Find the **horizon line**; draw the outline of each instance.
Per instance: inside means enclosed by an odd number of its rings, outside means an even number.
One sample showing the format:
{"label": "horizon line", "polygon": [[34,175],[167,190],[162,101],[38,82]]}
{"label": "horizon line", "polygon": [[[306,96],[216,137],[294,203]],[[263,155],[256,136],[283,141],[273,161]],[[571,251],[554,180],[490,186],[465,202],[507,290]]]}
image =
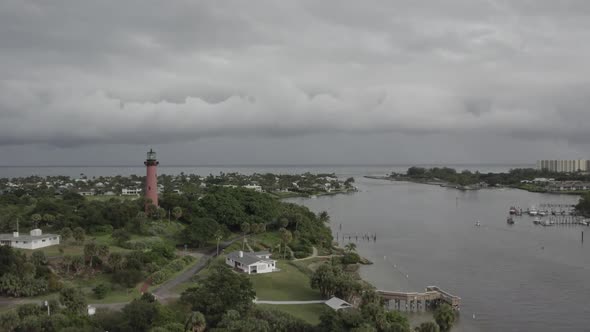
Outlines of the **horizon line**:
{"label": "horizon line", "polygon": [[[160,168],[200,167],[325,167],[329,166],[350,167],[354,167],[369,166],[373,167],[386,166],[528,166],[535,165],[535,163],[524,163],[516,162],[514,163],[377,163],[373,164],[355,163],[331,163],[309,164],[181,164],[159,165]],[[61,167],[66,168],[97,168],[120,167],[125,167],[142,168],[146,166],[139,164],[118,164],[108,165],[110,164],[100,165],[75,164],[63,165],[58,164],[52,165],[42,164],[38,165],[28,164],[15,164],[13,165],[0,165],[0,168],[8,168],[21,167],[32,168],[36,167],[43,168]]]}

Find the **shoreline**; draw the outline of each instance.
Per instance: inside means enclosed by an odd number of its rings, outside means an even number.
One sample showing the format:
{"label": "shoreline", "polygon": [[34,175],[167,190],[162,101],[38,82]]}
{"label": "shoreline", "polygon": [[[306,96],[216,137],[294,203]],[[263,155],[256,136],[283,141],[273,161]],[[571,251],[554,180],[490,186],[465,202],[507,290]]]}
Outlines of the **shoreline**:
{"label": "shoreline", "polygon": [[495,186],[489,187],[475,186],[462,186],[444,181],[424,180],[418,180],[406,177],[400,178],[394,178],[386,176],[373,176],[367,175],[363,178],[378,180],[384,180],[394,182],[406,182],[420,184],[437,186],[454,189],[461,191],[472,191],[483,190],[504,189],[506,188],[520,190],[532,193],[548,194],[553,195],[560,195],[581,196],[590,193],[590,191],[555,191],[528,189],[521,186]]}

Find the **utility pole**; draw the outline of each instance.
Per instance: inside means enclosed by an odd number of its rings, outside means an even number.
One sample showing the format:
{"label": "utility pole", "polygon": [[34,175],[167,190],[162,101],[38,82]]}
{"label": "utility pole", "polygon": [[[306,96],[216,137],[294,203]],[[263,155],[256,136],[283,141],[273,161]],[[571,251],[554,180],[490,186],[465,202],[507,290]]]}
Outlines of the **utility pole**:
{"label": "utility pole", "polygon": [[50,315],[50,308],[49,303],[48,301],[44,301],[44,304],[47,308],[47,313],[49,317]]}

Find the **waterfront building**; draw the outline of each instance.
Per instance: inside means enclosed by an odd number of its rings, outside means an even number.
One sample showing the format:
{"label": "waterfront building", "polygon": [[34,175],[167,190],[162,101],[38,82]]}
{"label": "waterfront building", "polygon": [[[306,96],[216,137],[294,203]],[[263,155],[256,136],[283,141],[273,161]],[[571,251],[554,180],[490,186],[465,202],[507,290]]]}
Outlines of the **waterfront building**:
{"label": "waterfront building", "polygon": [[60,241],[60,235],[54,234],[43,234],[41,229],[34,229],[30,231],[30,235],[22,235],[17,231],[10,234],[0,234],[0,245],[13,247],[15,248],[28,249],[32,250],[46,247],[55,245],[59,245]]}
{"label": "waterfront building", "polygon": [[[145,160],[144,164],[146,167],[145,195],[145,198],[152,204],[158,207],[158,196],[157,173],[157,167],[159,163],[156,157],[156,153],[151,149],[147,154],[146,162]],[[148,207],[148,204],[146,204],[146,211]]]}
{"label": "waterfront building", "polygon": [[252,252],[235,251],[230,253],[226,256],[226,264],[239,271],[249,274],[253,274],[268,273],[278,271],[276,267],[276,261],[270,258],[271,255],[269,251]]}
{"label": "waterfront building", "polygon": [[552,172],[568,173],[579,172],[586,172],[590,170],[590,160],[580,159],[576,160],[537,160],[537,170],[544,170]]}

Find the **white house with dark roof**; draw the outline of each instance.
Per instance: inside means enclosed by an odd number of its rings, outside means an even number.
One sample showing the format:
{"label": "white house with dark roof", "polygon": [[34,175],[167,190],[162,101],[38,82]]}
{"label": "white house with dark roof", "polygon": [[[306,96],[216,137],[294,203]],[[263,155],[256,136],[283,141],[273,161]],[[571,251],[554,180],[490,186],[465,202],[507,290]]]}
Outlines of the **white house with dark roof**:
{"label": "white house with dark roof", "polygon": [[250,274],[270,273],[278,270],[276,266],[276,261],[270,258],[271,255],[269,251],[252,252],[235,251],[230,253],[226,257],[226,264],[245,273]]}
{"label": "white house with dark roof", "polygon": [[41,229],[34,229],[30,231],[30,235],[22,235],[18,232],[14,232],[11,234],[0,234],[0,245],[4,245],[16,248],[26,249],[30,249],[32,250],[46,247],[55,245],[59,245],[60,241],[60,235],[54,234],[43,234]]}

